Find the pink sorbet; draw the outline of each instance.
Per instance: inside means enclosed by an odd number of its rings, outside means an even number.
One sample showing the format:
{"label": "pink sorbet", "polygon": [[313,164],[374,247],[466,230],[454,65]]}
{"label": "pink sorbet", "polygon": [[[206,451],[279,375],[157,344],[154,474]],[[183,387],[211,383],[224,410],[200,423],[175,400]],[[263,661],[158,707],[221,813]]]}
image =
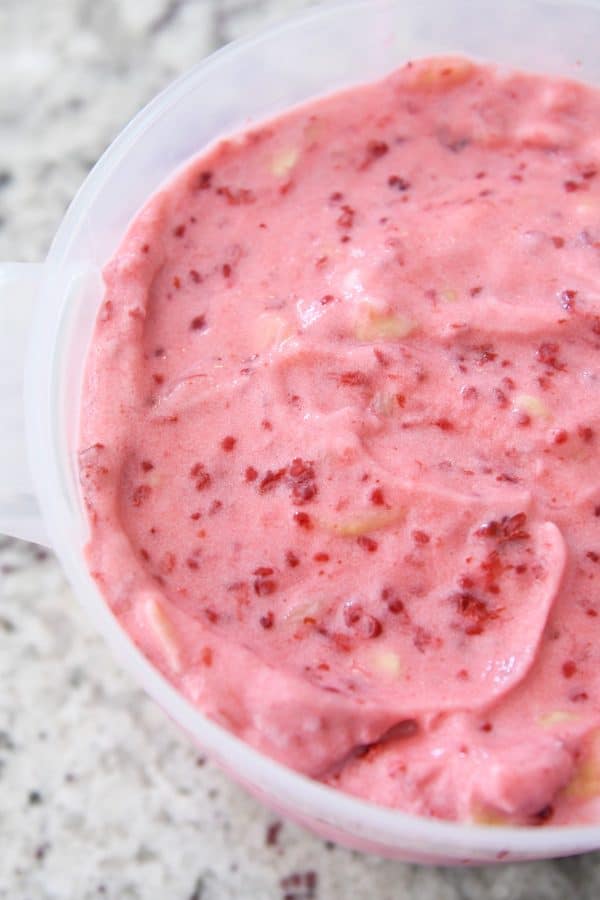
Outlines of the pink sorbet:
{"label": "pink sorbet", "polygon": [[258,749],[303,773],[380,804],[443,819],[532,824],[600,821],[600,91],[583,84],[483,66],[463,59],[431,59],[407,64],[381,81],[317,100],[217,145],[187,165],[139,213],[105,272],[106,290],[89,353],[82,403],[80,473],[89,520],[88,565],[114,614],[141,650],[194,705]]}

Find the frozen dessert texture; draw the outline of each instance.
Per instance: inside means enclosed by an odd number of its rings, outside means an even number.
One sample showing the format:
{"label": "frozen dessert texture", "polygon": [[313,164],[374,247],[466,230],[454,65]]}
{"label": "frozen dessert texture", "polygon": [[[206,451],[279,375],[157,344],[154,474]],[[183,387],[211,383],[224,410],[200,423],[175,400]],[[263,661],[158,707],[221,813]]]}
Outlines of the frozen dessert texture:
{"label": "frozen dessert texture", "polygon": [[600,92],[582,84],[445,58],[409,63],[382,80],[312,102],[219,143],[183,168],[140,212],[105,271],[106,290],[89,353],[82,405],[79,472],[90,525],[87,555],[91,572],[123,628],[156,666],[204,713],[272,757],[352,794],[417,814],[479,822],[535,824],[600,820],[600,267]]}

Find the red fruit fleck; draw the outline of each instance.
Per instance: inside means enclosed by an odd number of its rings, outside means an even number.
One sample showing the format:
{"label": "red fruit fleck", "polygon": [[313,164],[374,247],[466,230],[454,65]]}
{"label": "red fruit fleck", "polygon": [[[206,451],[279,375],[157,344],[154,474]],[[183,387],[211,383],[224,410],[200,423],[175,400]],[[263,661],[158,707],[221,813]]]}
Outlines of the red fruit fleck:
{"label": "red fruit fleck", "polygon": [[204,280],[202,276],[198,271],[194,269],[190,269],[189,272],[189,276],[194,283],[200,283]]}
{"label": "red fruit fleck", "polygon": [[258,471],[252,466],[247,466],[245,473],[245,479],[247,482],[251,482],[255,481],[258,476]]}
{"label": "red fruit fleck", "polygon": [[516,424],[520,427],[529,427],[531,423],[531,418],[528,414],[523,411],[518,411],[516,415]]}
{"label": "red fruit fleck", "polygon": [[267,596],[273,594],[277,589],[277,582],[273,579],[260,577],[255,579],[253,586],[255,594],[259,596]]}
{"label": "red fruit fleck", "polygon": [[505,393],[499,388],[494,388],[494,395],[497,405],[501,408],[506,408],[508,405],[508,400]]}
{"label": "red fruit fleck", "polygon": [[332,204],[340,204],[344,198],[344,196],[341,192],[337,191],[331,194],[328,201]]}
{"label": "red fruit fleck", "polygon": [[176,289],[180,289],[181,287],[181,280],[178,276],[174,276],[173,281],[173,285]]}
{"label": "red fruit fleck", "polygon": [[498,618],[499,613],[498,610],[490,609],[486,603],[471,592],[465,591],[453,593],[449,598],[453,604],[456,611],[464,621],[464,630],[466,635],[473,636],[483,633],[485,625],[490,621]]}
{"label": "red fruit fleck", "polygon": [[222,265],[222,274],[224,278],[230,278],[232,273],[232,268],[230,264],[227,263]]}
{"label": "red fruit fleck", "polygon": [[358,371],[349,371],[339,375],[339,384],[347,386],[366,386],[370,383],[370,379],[365,373]]}
{"label": "red fruit fleck", "polygon": [[531,536],[524,529],[527,519],[526,513],[521,512],[510,516],[506,516],[501,519],[500,523],[502,531],[502,541],[511,541],[527,539]]}
{"label": "red fruit fleck", "polygon": [[141,248],[141,251],[145,254],[149,253],[150,247],[151,246],[147,243],[144,243]]}
{"label": "red fruit fleck", "polygon": [[360,169],[366,169],[370,164],[388,153],[389,147],[386,142],[381,140],[372,139],[366,144],[365,157]]}
{"label": "red fruit fleck", "polygon": [[269,420],[265,419],[264,418],[261,422],[261,426],[263,430],[272,431],[272,424]]}
{"label": "red fruit fleck", "polygon": [[254,192],[251,190],[243,188],[238,188],[232,189],[228,186],[223,186],[216,189],[217,196],[218,195],[225,198],[228,205],[236,206],[241,205],[246,205],[254,203],[256,199]]}
{"label": "red fruit fleck", "polygon": [[359,546],[367,552],[372,553],[376,552],[378,548],[378,542],[371,538],[365,535],[361,535],[357,537],[357,542]]}
{"label": "red fruit fleck", "polygon": [[335,300],[335,296],[331,294],[327,294],[322,297],[320,301],[322,305],[327,305]]}
{"label": "red fruit fleck", "polygon": [[575,307],[575,299],[577,295],[577,291],[573,290],[563,290],[560,295],[560,305],[565,311],[572,312]]}
{"label": "red fruit fleck", "polygon": [[213,608],[208,607],[204,610],[207,620],[213,624],[216,624],[219,620],[219,615]]}
{"label": "red fruit fleck", "polygon": [[579,189],[580,185],[576,181],[572,180],[567,180],[562,184],[566,192],[573,192]]}
{"label": "red fruit fleck", "polygon": [[594,316],[592,320],[592,332],[596,335],[600,336],[600,316]]}
{"label": "red fruit fleck", "polygon": [[207,646],[202,648],[201,655],[200,659],[202,664],[207,667],[211,667],[213,660],[213,652],[211,648]]}
{"label": "red fruit fleck", "polygon": [[204,171],[199,174],[196,186],[198,190],[205,190],[210,188],[212,180],[213,174],[211,171]]}
{"label": "red fruit fleck", "polygon": [[573,693],[570,697],[571,702],[580,702],[587,701],[589,698],[587,692],[583,691]]}
{"label": "red fruit fleck", "polygon": [[195,481],[196,490],[200,491],[206,489],[211,483],[212,479],[209,473],[205,470],[205,466],[201,463],[195,463],[190,470],[190,475]]}
{"label": "red fruit fleck", "polygon": [[565,364],[558,360],[557,355],[559,352],[559,348],[558,344],[551,342],[544,342],[538,346],[536,354],[538,361],[545,365],[558,371],[562,371],[566,368]]}
{"label": "red fruit fleck", "polygon": [[489,722],[485,722],[480,726],[480,730],[487,733],[492,732],[493,728],[492,724]]}
{"label": "red fruit fleck", "polygon": [[337,220],[337,225],[343,229],[351,229],[354,224],[355,210],[349,205],[346,204],[342,206],[342,211]]}
{"label": "red fruit fleck", "polygon": [[369,614],[365,614],[362,608],[359,604],[349,604],[344,607],[343,616],[345,625],[359,635],[367,639],[377,638],[382,632],[382,626],[380,620]]}
{"label": "red fruit fleck", "polygon": [[590,559],[593,563],[597,563],[600,562],[600,554],[594,551],[590,551],[592,550],[586,552],[586,558]]}
{"label": "red fruit fleck", "polygon": [[549,804],[533,815],[535,822],[534,824],[542,824],[552,818],[554,814],[554,807]]}
{"label": "red fruit fleck", "polygon": [[465,681],[469,680],[469,675],[468,670],[464,669],[461,669],[456,673],[456,677],[458,680]]}
{"label": "red fruit fleck", "polygon": [[150,555],[146,549],[142,548],[141,548],[139,552],[143,560],[147,562],[150,560]]}
{"label": "red fruit fleck", "polygon": [[554,435],[553,439],[553,443],[559,445],[564,444],[568,439],[568,432],[564,429],[559,429]]}
{"label": "red fruit fleck", "polygon": [[380,621],[375,617],[371,615],[364,615],[360,624],[360,631],[362,636],[368,639],[372,639],[378,637],[382,632],[382,626]]}
{"label": "red fruit fleck", "polygon": [[144,472],[148,472],[154,469],[154,467],[153,463],[147,460],[143,460],[141,463],[141,467]]}
{"label": "red fruit fleck", "polygon": [[492,344],[485,344],[473,349],[478,353],[477,365],[481,366],[488,363],[496,360],[497,354],[494,350]]}
{"label": "red fruit fleck", "polygon": [[594,431],[591,427],[587,426],[583,426],[579,425],[577,430],[578,436],[586,443],[591,443],[594,437]]}
{"label": "red fruit fleck", "polygon": [[568,660],[563,663],[562,668],[562,673],[565,678],[569,679],[573,677],[577,670],[577,666],[573,660]]}
{"label": "red fruit fleck", "polygon": [[387,368],[390,362],[390,358],[378,348],[373,348],[373,353],[377,361],[382,367]]}
{"label": "red fruit fleck", "polygon": [[413,638],[413,644],[420,653],[425,653],[426,648],[430,647],[433,641],[433,636],[431,632],[421,626],[416,626]]}
{"label": "red fruit fleck", "polygon": [[190,329],[196,331],[200,330],[204,330],[206,326],[206,319],[205,315],[201,314],[193,318],[190,323]]}
{"label": "red fruit fleck", "polygon": [[435,420],[434,424],[442,431],[449,431],[454,430],[454,425],[449,419],[445,418],[441,418],[436,420]]}
{"label": "red fruit fleck", "polygon": [[375,488],[371,491],[370,498],[372,504],[378,506],[383,506],[385,502],[383,492],[381,488]]}
{"label": "red fruit fleck", "polygon": [[104,322],[108,321],[112,318],[113,312],[113,305],[112,301],[108,300],[102,305],[99,317],[99,321]]}
{"label": "red fruit fleck", "polygon": [[297,555],[292,551],[288,550],[285,557],[287,565],[292,568],[299,566],[300,561]]}
{"label": "red fruit fleck", "polygon": [[179,224],[181,225],[176,226],[173,231],[174,236],[178,237],[179,238],[183,237],[185,233],[186,227],[184,224]]}
{"label": "red fruit fleck", "polygon": [[476,536],[487,538],[497,538],[500,543],[527,539],[531,536],[524,529],[527,519],[527,515],[523,512],[509,516],[505,516],[499,521],[491,520],[485,523],[475,531]]}
{"label": "red fruit fleck", "polygon": [[209,515],[213,515],[217,513],[223,507],[223,503],[219,500],[216,499],[212,501],[208,511]]}
{"label": "red fruit fleck", "polygon": [[398,614],[404,612],[405,608],[404,604],[398,595],[394,588],[387,587],[382,589],[381,596],[382,601],[386,604],[390,612],[394,614]]}
{"label": "red fruit fleck", "polygon": [[199,563],[197,559],[193,557],[189,557],[186,561],[186,564],[189,569],[194,570],[198,570],[200,566],[199,567]]}
{"label": "red fruit fleck", "polygon": [[260,617],[259,622],[263,629],[268,630],[272,628],[274,624],[274,615],[272,611],[269,611]]}
{"label": "red fruit fleck", "polygon": [[562,237],[558,236],[554,236],[551,238],[555,248],[559,249],[563,247],[565,243],[564,239]]}
{"label": "red fruit fleck", "polygon": [[396,401],[401,408],[405,407],[406,400],[405,395],[401,393],[397,393],[395,396]]}
{"label": "red fruit fleck", "polygon": [[363,614],[362,607],[358,604],[348,604],[344,606],[343,615],[344,622],[347,627],[352,627],[359,622]]}
{"label": "red fruit fleck", "polygon": [[154,382],[158,385],[160,385],[164,383],[165,379],[164,375],[158,373],[154,373],[153,378]]}
{"label": "red fruit fleck", "polygon": [[314,555],[313,559],[317,562],[326,562],[330,560],[330,555],[325,552],[319,552]]}
{"label": "red fruit fleck", "polygon": [[263,494],[269,492],[275,488],[283,478],[287,471],[287,467],[283,467],[277,470],[267,470],[267,471],[260,482],[258,487],[259,493]]}
{"label": "red fruit fleck", "polygon": [[307,513],[298,511],[294,513],[294,520],[298,526],[307,530],[313,529],[311,517]]}
{"label": "red fruit fleck", "polygon": [[151,493],[151,487],[146,484],[139,484],[134,490],[132,496],[132,505],[136,507],[140,507],[149,497]]}
{"label": "red fruit fleck", "polygon": [[411,186],[410,182],[400,176],[396,175],[389,175],[387,182],[389,186],[401,192],[407,191]]}
{"label": "red fruit fleck", "polygon": [[236,438],[232,436],[226,436],[221,442],[222,449],[226,452],[231,452],[234,448],[236,444]]}
{"label": "red fruit fleck", "polygon": [[288,482],[291,486],[292,502],[296,505],[301,505],[314,499],[318,492],[315,476],[314,463],[311,461],[306,461],[301,458],[297,457],[292,460],[289,470]]}
{"label": "red fruit fleck", "polygon": [[274,568],[270,567],[261,566],[254,570],[253,574],[259,576],[263,577],[268,576],[274,574]]}
{"label": "red fruit fleck", "polygon": [[337,632],[330,634],[331,638],[337,649],[338,649],[344,652],[350,652],[352,648],[352,640],[348,635]]}
{"label": "red fruit fleck", "polygon": [[427,545],[430,541],[430,535],[424,531],[418,530],[414,530],[412,533],[412,537],[414,542],[420,545]]}

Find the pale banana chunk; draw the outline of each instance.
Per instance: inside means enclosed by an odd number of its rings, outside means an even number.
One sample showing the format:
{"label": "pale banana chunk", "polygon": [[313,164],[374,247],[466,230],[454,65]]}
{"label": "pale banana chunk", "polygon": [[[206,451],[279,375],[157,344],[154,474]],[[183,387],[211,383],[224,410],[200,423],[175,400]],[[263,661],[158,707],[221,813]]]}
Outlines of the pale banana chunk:
{"label": "pale banana chunk", "polygon": [[433,91],[444,91],[458,86],[466,82],[472,76],[474,69],[473,63],[466,59],[450,57],[431,58],[423,63],[417,63],[409,74],[408,83],[417,89]]}
{"label": "pale banana chunk", "polygon": [[372,341],[402,339],[407,337],[417,329],[417,323],[400,313],[381,313],[369,304],[362,304],[360,310],[355,329],[355,335],[359,341]]}
{"label": "pale banana chunk", "polygon": [[299,152],[297,148],[291,147],[279,151],[273,158],[271,162],[270,169],[273,175],[279,178],[288,175],[298,162],[299,156]]}
{"label": "pale banana chunk", "polygon": [[179,673],[182,669],[181,650],[173,624],[161,604],[153,597],[149,597],[144,604],[144,610],[147,621],[162,653],[172,671]]}
{"label": "pale banana chunk", "polygon": [[278,346],[290,336],[292,332],[290,324],[286,319],[281,316],[274,313],[263,313],[257,319],[255,329],[255,335],[254,348],[256,352],[264,352]]}
{"label": "pale banana chunk", "polygon": [[325,528],[343,537],[356,537],[380,530],[399,523],[405,518],[405,509],[392,509],[366,513],[335,522],[323,522]]}
{"label": "pale banana chunk", "polygon": [[543,419],[551,419],[552,415],[551,411],[541,398],[534,395],[524,394],[519,394],[515,400],[515,406],[516,410],[526,413],[534,418]]}

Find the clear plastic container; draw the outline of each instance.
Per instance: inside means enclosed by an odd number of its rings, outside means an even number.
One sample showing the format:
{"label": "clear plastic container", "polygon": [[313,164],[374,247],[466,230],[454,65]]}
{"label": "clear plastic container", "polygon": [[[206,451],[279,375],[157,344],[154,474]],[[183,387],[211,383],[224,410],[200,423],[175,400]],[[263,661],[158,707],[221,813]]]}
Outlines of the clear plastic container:
{"label": "clear plastic container", "polygon": [[[82,555],[86,526],[77,484],[75,452],[80,388],[86,351],[102,293],[101,268],[115,250],[129,221],[152,192],[183,162],[219,136],[269,116],[293,104],[354,82],[377,78],[409,58],[440,53],[461,53],[511,66],[571,76],[600,83],[600,8],[595,1],[535,0],[352,0],[323,7],[220,51],[173,84],[142,111],[108,149],[85,182],[59,228],[45,264],[37,266],[1,265],[2,328],[0,335],[0,383],[2,387],[0,466],[0,530],[53,546],[80,601],[123,665],[189,736],[262,801],[326,837],[363,850],[421,862],[462,863],[539,858],[578,853],[600,847],[600,826],[526,828],[490,827],[429,821],[365,803],[312,781],[264,757],[201,715],[143,658],[116,623],[88,573]],[[22,379],[25,337],[29,343]],[[32,315],[32,297],[38,302]]]}

